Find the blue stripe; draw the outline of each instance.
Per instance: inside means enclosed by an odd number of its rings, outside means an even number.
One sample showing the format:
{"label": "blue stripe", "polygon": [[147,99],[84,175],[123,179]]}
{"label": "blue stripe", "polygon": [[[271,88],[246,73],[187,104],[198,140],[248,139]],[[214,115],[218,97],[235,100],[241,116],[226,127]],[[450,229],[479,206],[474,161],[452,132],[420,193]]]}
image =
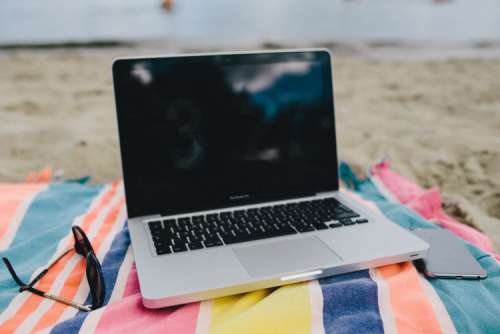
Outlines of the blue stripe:
{"label": "blue stripe", "polygon": [[321,279],[320,283],[324,299],[323,318],[323,323],[326,333],[383,333],[383,326],[378,305],[378,293],[376,283],[371,279],[367,270]]}
{"label": "blue stripe", "polygon": [[[105,282],[106,293],[104,305],[108,303],[116,282],[119,270],[125,257],[126,253],[130,243],[128,228],[126,224],[123,228],[116,236],[113,241],[109,251],[107,253],[102,263],[102,269]],[[87,312],[78,311],[78,313],[72,318],[60,323],[52,329],[51,333],[74,333],[78,332],[89,313]],[[85,302],[87,304],[91,304],[90,293]]]}
{"label": "blue stripe", "polygon": [[[96,185],[90,186],[77,183],[61,183],[50,185],[46,190],[38,194],[33,200],[24,217],[12,243],[8,249],[0,253],[0,257],[7,257],[22,280],[28,282],[34,270],[47,264],[54,254],[59,241],[70,232],[70,227],[76,217],[85,213],[89,207],[90,203],[103,187],[102,185]],[[2,262],[0,266],[0,313],[4,311],[18,293],[18,287]]]}

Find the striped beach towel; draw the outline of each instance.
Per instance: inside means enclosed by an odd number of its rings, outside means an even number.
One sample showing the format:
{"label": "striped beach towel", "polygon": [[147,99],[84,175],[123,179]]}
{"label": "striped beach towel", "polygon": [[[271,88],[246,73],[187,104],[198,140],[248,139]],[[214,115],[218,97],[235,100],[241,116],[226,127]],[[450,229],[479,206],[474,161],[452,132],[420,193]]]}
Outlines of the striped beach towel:
{"label": "striped beach towel", "polygon": [[[340,174],[347,192],[375,210],[379,210],[402,227],[447,228],[460,237],[490,276],[482,281],[428,280],[416,271],[412,263],[408,262],[273,289],[269,289],[158,310],[148,310],[142,306],[126,221],[126,212],[122,182],[99,185],[87,184],[84,179],[64,182],[49,182],[49,173],[30,175],[30,182],[19,184],[0,184],[0,255],[10,259],[22,280],[28,281],[60,254],[74,245],[70,229],[75,224],[81,226],[88,235],[101,262],[106,285],[105,307],[86,313],[26,292],[21,293],[4,266],[0,266],[0,333],[25,332],[60,333],[126,333],[136,331],[145,333],[380,333],[500,333],[500,268],[487,237],[456,222],[441,211],[436,197],[393,172],[387,162],[372,166],[367,178],[357,179],[347,164],[341,164]],[[90,302],[89,289],[85,276],[85,260],[71,251],[36,285],[68,299]]]}

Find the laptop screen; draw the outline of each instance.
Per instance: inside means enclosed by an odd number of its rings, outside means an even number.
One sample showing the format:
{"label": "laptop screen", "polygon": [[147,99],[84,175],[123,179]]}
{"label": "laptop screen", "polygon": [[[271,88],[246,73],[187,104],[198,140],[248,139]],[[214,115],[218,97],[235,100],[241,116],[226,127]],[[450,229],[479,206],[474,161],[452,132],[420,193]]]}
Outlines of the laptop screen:
{"label": "laptop screen", "polygon": [[338,182],[331,67],[329,54],[325,51],[304,51],[224,55],[190,56],[116,60],[113,66],[113,71],[124,179],[129,217],[162,214],[176,214],[311,195],[320,192],[338,190]]}

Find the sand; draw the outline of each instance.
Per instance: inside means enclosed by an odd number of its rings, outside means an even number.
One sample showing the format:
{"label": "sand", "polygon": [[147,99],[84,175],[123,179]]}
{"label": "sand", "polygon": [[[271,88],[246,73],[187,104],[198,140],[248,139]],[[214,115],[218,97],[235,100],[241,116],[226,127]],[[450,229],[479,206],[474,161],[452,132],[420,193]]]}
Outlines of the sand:
{"label": "sand", "polygon": [[[392,60],[361,59],[342,55],[336,61],[334,67],[337,125],[340,158],[354,165],[360,173],[375,160],[386,157],[392,160],[392,166],[403,175],[427,188],[439,187],[444,194],[445,208],[463,221],[484,231],[495,241],[496,249],[500,249],[500,79],[500,59]],[[91,52],[76,50],[50,51],[5,51],[0,54],[0,172],[0,182],[22,181],[28,172],[40,169],[47,165],[64,172],[63,177],[68,178],[91,175],[97,183],[121,178],[120,163],[110,69],[111,60],[119,54],[142,55],[141,49]]]}

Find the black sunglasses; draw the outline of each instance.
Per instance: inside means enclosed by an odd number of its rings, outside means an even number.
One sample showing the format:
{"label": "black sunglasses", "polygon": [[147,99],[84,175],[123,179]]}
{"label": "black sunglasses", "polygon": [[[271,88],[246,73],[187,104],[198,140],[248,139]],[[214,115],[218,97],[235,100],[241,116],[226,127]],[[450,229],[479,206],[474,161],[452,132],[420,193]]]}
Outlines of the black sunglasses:
{"label": "black sunglasses", "polygon": [[26,284],[20,280],[8,259],[4,257],[3,260],[15,282],[20,286],[19,292],[28,291],[43,297],[57,301],[76,308],[82,311],[89,311],[94,310],[102,306],[104,302],[105,290],[104,279],[102,273],[100,264],[88,239],[83,230],[77,226],[73,226],[72,229],[75,241],[74,249],[79,254],[86,257],[86,274],[91,293],[92,301],[92,305],[86,305],[68,300],[64,298],[42,291],[33,287],[48,271],[52,267],[72,249],[69,249],[60,256],[45,269],[41,272],[28,284]]}

